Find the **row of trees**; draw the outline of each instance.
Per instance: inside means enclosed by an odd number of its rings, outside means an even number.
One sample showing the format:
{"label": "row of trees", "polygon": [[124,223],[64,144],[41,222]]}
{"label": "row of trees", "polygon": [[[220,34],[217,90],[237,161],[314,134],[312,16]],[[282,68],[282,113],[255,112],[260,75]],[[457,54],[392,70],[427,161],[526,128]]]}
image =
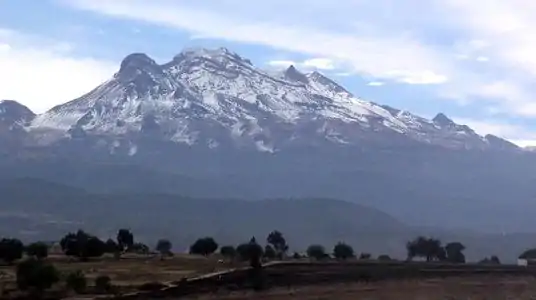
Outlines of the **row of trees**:
{"label": "row of trees", "polygon": [[[117,233],[116,238],[103,241],[97,237],[82,230],[65,235],[59,243],[64,254],[68,256],[75,257],[83,261],[109,253],[114,255],[118,258],[126,252],[149,253],[150,249],[147,245],[135,242],[134,235],[129,229],[120,229]],[[260,248],[259,252],[262,258],[271,259],[282,259],[288,255],[289,246],[283,234],[278,231],[272,231],[266,238],[265,247],[258,244],[254,236],[249,242],[241,244],[235,247],[231,245],[220,246],[213,238],[209,237],[200,238],[191,245],[189,251],[192,254],[208,256],[219,250],[221,255],[230,259],[248,260],[250,257],[251,247]],[[429,262],[434,261],[457,263],[465,263],[464,244],[457,242],[451,242],[443,246],[440,240],[421,236],[406,243],[407,257],[409,261],[415,258],[421,258]],[[0,244],[0,259],[9,264],[22,258],[25,252],[27,256],[40,260],[47,257],[49,248],[47,244],[39,242],[24,246],[22,242],[16,239],[1,239]],[[356,257],[354,250],[350,245],[342,242],[335,244],[330,255],[322,245],[310,245],[306,252],[308,257],[320,260],[331,256],[337,259],[342,260]],[[172,255],[172,242],[166,239],[162,239],[157,242],[155,250],[161,254],[162,259]],[[485,262],[500,262],[496,255],[486,259]],[[363,252],[358,258],[365,259],[371,256]],[[391,258],[383,254],[379,259],[386,260]],[[295,253],[292,257],[299,258],[299,254]]]}

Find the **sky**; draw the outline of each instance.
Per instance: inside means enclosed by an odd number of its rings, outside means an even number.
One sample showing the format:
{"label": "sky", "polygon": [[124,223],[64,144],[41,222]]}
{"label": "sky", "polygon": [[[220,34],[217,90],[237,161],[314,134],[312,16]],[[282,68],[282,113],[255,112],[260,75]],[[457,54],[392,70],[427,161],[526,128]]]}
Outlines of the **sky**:
{"label": "sky", "polygon": [[292,64],[302,71],[317,70],[330,77],[361,98],[402,109],[431,118],[440,111],[459,123],[468,125],[481,134],[494,134],[522,145],[536,145],[536,43],[536,0],[491,0],[481,1],[453,0],[248,0],[0,0],[0,99],[17,100],[38,113],[81,96],[112,76],[125,56],[134,52],[144,52],[162,64],[187,47],[225,47],[252,61],[256,66],[269,70],[283,69]]}

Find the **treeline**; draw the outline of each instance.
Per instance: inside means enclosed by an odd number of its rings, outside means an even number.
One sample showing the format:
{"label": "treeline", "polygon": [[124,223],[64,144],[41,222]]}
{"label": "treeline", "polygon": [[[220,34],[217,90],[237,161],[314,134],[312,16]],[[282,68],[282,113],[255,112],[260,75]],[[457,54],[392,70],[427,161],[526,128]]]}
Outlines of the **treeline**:
{"label": "treeline", "polygon": [[[236,246],[230,245],[220,245],[211,237],[198,238],[189,248],[189,253],[207,257],[217,252],[225,259],[229,261],[248,261],[253,270],[250,276],[253,282],[257,282],[255,278],[261,278],[262,262],[268,260],[305,259],[324,260],[335,259],[343,261],[352,259],[371,260],[371,254],[365,253],[356,254],[352,246],[343,242],[336,243],[330,252],[323,245],[315,244],[308,247],[304,254],[297,253],[289,254],[289,246],[283,234],[276,230],[267,235],[264,246],[258,243],[256,238],[252,237],[249,241]],[[75,272],[61,276],[58,270],[46,260],[49,254],[50,244],[39,242],[29,244],[25,246],[19,239],[1,239],[0,244],[0,260],[11,265],[25,256],[25,259],[17,264],[16,269],[17,285],[19,289],[28,291],[33,295],[39,294],[64,278],[67,286],[77,292],[82,292],[87,286],[86,278],[82,272]],[[152,251],[149,246],[135,241],[134,233],[127,229],[120,229],[114,239],[102,240],[97,237],[82,230],[66,234],[60,241],[59,245],[63,254],[81,261],[86,261],[111,253],[117,260],[126,253],[149,254],[159,254],[162,260],[174,255],[172,242],[167,239],[159,239]],[[429,262],[465,263],[465,257],[463,253],[465,246],[458,242],[451,242],[443,246],[440,240],[420,236],[406,244],[407,256],[406,260],[410,261],[416,258]],[[99,276],[94,283],[97,290],[108,293],[112,287],[110,278],[106,276]],[[497,256],[482,259],[481,263],[492,264],[501,264]],[[393,260],[387,255],[379,255],[376,260],[383,261]]]}

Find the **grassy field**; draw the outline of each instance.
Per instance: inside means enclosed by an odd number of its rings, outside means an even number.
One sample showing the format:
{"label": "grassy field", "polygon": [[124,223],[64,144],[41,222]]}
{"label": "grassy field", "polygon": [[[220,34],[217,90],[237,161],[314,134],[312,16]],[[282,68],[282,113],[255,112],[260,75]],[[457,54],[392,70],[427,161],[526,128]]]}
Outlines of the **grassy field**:
{"label": "grassy field", "polygon": [[231,300],[261,299],[270,300],[285,300],[289,299],[312,300],[352,300],[356,299],[377,300],[443,300],[447,299],[456,300],[501,300],[512,299],[521,300],[536,299],[536,279],[532,277],[519,277],[476,276],[472,277],[421,280],[396,280],[365,284],[361,283],[337,284],[322,286],[308,286],[272,289],[268,291],[258,293],[247,291],[227,292],[223,291],[216,294],[200,296],[193,298],[182,298],[187,299],[210,300],[214,299]]}
{"label": "grassy field", "polygon": [[[122,292],[136,291],[138,286],[147,283],[153,282],[168,283],[178,281],[182,278],[187,277],[194,277],[199,275],[236,267],[237,265],[229,263],[218,263],[219,258],[215,256],[208,258],[190,255],[180,254],[161,260],[159,256],[127,254],[118,260],[110,256],[106,256],[86,262],[81,262],[77,260],[68,258],[62,255],[51,255],[46,260],[51,263],[64,275],[79,270],[83,272],[87,278],[89,286],[93,285],[95,278],[102,275],[110,276],[113,285],[117,287]],[[15,266],[0,266],[0,291],[2,294],[6,291],[12,294],[15,288]],[[57,285],[55,289],[62,289],[63,282]]]}

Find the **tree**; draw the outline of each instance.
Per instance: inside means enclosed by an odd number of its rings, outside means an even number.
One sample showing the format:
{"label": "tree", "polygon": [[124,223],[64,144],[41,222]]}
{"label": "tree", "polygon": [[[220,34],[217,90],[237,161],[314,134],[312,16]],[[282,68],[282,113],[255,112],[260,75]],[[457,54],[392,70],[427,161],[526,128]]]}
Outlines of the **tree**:
{"label": "tree", "polygon": [[269,234],[266,240],[268,244],[272,246],[275,251],[277,256],[280,260],[284,258],[282,257],[287,253],[288,249],[289,248],[285,239],[282,233],[276,230]]}
{"label": "tree", "polygon": [[84,273],[79,270],[69,274],[66,278],[66,286],[70,289],[71,289],[77,293],[83,293],[85,290],[87,286],[87,280],[84,274]]}
{"label": "tree", "polygon": [[31,258],[18,264],[16,271],[16,277],[17,287],[21,290],[32,290],[40,294],[46,289],[50,288],[55,283],[59,282],[59,273],[53,265]]}
{"label": "tree", "polygon": [[493,255],[492,257],[491,255],[490,261],[491,263],[496,264],[501,264],[500,259],[499,260],[498,256]]}
{"label": "tree", "polygon": [[157,242],[156,249],[161,255],[161,259],[165,259],[163,258],[171,253],[172,246],[172,243],[168,240],[166,239],[162,239]]}
{"label": "tree", "polygon": [[121,251],[120,247],[119,246],[113,239],[109,238],[105,243],[105,253],[115,254]]}
{"label": "tree", "polygon": [[379,255],[378,258],[379,261],[391,261],[391,257],[389,255],[383,254],[381,255]]}
{"label": "tree", "polygon": [[278,255],[278,254],[274,248],[270,245],[266,245],[264,249],[264,257],[270,260],[271,260],[275,259]]}
{"label": "tree", "polygon": [[441,241],[437,239],[431,238],[426,238],[421,236],[410,242],[406,243],[407,254],[408,260],[412,260],[415,257],[421,257],[425,258],[427,262],[435,260],[443,260],[445,257],[445,250],[441,245]]}
{"label": "tree", "polygon": [[247,261],[249,259],[250,263],[258,258],[260,262],[260,259],[263,255],[263,249],[256,241],[255,237],[252,237],[248,243],[240,244],[236,249],[237,254],[242,261]]}
{"label": "tree", "polygon": [[81,230],[76,233],[70,233],[65,236],[60,242],[61,247],[66,256],[71,256],[76,257],[83,261],[85,261],[92,257],[99,257],[103,255],[107,249],[106,244],[96,237],[88,234]]}
{"label": "tree", "polygon": [[0,242],[0,259],[11,265],[14,261],[22,258],[24,251],[24,245],[20,240],[16,239],[2,239]]}
{"label": "tree", "polygon": [[190,248],[190,254],[195,254],[200,255],[207,256],[213,253],[218,249],[218,245],[213,238],[209,237],[205,237],[205,238],[198,239]]}
{"label": "tree", "polygon": [[227,245],[229,246],[224,246],[220,248],[220,254],[224,257],[228,259],[233,259],[236,255],[236,250],[233,246]]}
{"label": "tree", "polygon": [[340,242],[334,246],[333,253],[334,257],[341,260],[346,260],[346,259],[354,257],[354,252],[353,248],[350,245]]}
{"label": "tree", "polygon": [[120,229],[117,234],[117,238],[116,236],[118,246],[119,246],[120,251],[125,252],[131,249],[134,244],[134,237],[131,231],[127,229]]}
{"label": "tree", "polygon": [[307,249],[307,253],[308,257],[313,258],[317,259],[315,260],[320,260],[326,257],[326,253],[325,248],[321,245],[310,245]]}
{"label": "tree", "polygon": [[452,263],[465,263],[465,257],[463,253],[462,252],[465,248],[466,247],[462,244],[458,242],[450,242],[452,243],[448,243],[445,247],[446,256],[447,260],[448,261]]}
{"label": "tree", "polygon": [[536,259],[536,249],[529,249],[525,251],[518,257],[521,259]]}
{"label": "tree", "polygon": [[26,254],[39,260],[46,258],[48,255],[48,251],[49,249],[47,244],[41,242],[37,242],[31,244],[26,247]]}

